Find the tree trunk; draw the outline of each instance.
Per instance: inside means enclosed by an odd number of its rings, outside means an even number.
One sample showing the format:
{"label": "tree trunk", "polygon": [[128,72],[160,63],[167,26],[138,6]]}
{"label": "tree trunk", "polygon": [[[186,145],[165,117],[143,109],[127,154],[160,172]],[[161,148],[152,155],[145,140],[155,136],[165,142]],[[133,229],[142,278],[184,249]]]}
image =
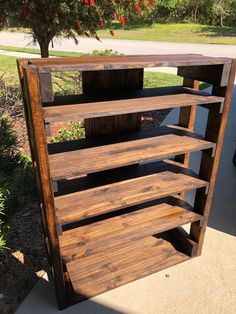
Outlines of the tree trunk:
{"label": "tree trunk", "polygon": [[198,6],[197,2],[195,7],[194,14],[194,21],[196,24],[197,18],[198,10]]}
{"label": "tree trunk", "polygon": [[45,41],[39,41],[39,43],[41,55],[42,58],[48,58],[49,56],[49,42]]}
{"label": "tree trunk", "polygon": [[223,17],[221,13],[220,20],[220,26],[223,27],[224,26],[223,21]]}

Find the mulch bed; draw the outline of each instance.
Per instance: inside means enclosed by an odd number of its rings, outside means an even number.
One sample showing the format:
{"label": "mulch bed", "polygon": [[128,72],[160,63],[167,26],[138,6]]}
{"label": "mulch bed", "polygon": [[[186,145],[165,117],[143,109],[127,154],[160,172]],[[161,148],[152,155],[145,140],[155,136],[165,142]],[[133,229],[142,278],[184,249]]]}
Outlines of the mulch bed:
{"label": "mulch bed", "polygon": [[42,274],[42,270],[47,271],[48,267],[47,257],[44,242],[40,211],[37,202],[33,201],[29,207],[20,212],[16,213],[9,223],[9,231],[7,234],[7,247],[10,249],[6,251],[5,254],[0,256],[0,312],[6,314],[13,313],[25,297],[33,287]]}

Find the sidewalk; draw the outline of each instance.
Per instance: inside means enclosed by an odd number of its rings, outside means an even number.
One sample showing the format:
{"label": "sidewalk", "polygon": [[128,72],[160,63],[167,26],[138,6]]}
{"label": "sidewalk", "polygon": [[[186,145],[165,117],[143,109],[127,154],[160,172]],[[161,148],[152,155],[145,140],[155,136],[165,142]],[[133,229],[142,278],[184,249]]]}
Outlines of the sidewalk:
{"label": "sidewalk", "polygon": [[[86,38],[82,37],[78,38],[79,44],[75,44],[73,39],[58,38],[53,41],[54,47],[53,49],[57,50],[66,51],[83,52],[87,53],[96,50],[100,50],[111,49],[120,53],[127,54],[167,54],[171,53],[176,54],[183,54],[187,53],[202,54],[208,56],[216,56],[236,58],[236,45],[201,44],[182,43],[164,42],[150,41],[130,40],[108,39],[103,39],[99,41],[93,38]],[[0,32],[0,45],[19,47],[38,47],[33,45],[32,37],[24,33],[20,33]]]}
{"label": "sidewalk", "polygon": [[[209,224],[206,235],[202,256],[118,288],[71,307],[63,311],[58,311],[53,287],[42,277],[18,309],[15,314],[46,314],[63,313],[98,314],[122,313],[133,314],[196,314],[232,314],[236,313],[236,213],[236,169],[232,163],[232,158],[236,145],[236,88],[235,86],[233,102],[231,108],[216,187]],[[205,120],[205,111],[201,108],[197,118],[196,129],[200,130]],[[177,122],[177,111],[173,110],[167,119],[167,123]],[[192,161],[192,167],[196,166],[197,156],[195,155]]]}

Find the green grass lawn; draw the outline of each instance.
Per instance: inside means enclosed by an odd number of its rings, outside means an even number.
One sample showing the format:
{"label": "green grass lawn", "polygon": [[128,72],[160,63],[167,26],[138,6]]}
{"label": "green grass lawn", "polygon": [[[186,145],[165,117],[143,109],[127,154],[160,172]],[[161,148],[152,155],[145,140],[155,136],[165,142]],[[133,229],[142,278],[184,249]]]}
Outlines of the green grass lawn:
{"label": "green grass lawn", "polygon": [[236,27],[221,27],[205,25],[195,24],[161,24],[157,23],[150,26],[144,27],[140,27],[133,25],[128,25],[122,28],[119,23],[114,23],[112,28],[115,32],[115,36],[111,36],[108,30],[99,30],[98,35],[103,38],[142,40],[160,41],[167,42],[199,43],[214,44],[236,44]]}
{"label": "green grass lawn", "polygon": [[[40,54],[40,50],[35,48],[25,48],[6,46],[0,45],[0,50],[2,50],[12,52],[20,52],[34,54],[38,55]],[[83,53],[75,52],[68,52],[53,50],[50,51],[50,56],[59,57],[78,57],[86,54]]]}
{"label": "green grass lawn", "polygon": [[[112,28],[115,32],[115,36],[111,36],[109,30],[99,30],[98,35],[102,38],[122,39],[135,40],[146,40],[168,42],[196,43],[217,44],[229,44],[236,45],[236,27],[222,27],[216,26],[186,23],[156,23],[151,26],[144,26],[134,25],[127,23],[126,27],[122,27],[118,21],[112,23]],[[14,32],[25,32],[29,33],[29,29],[17,28],[10,28],[7,30]],[[59,52],[55,52],[57,56]]]}

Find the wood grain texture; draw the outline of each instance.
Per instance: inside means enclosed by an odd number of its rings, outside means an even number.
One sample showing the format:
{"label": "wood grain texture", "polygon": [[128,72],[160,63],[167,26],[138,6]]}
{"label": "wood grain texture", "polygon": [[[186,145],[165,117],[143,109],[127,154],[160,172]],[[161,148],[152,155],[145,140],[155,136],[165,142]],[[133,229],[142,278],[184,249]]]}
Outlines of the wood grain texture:
{"label": "wood grain texture", "polygon": [[223,142],[227,120],[230,108],[232,97],[236,72],[236,62],[235,58],[232,62],[228,83],[228,84],[226,89],[219,86],[213,86],[213,94],[218,95],[225,96],[224,108],[222,113],[218,112],[219,113],[210,111],[208,117],[207,126],[205,135],[206,139],[210,139],[216,143],[216,149],[214,159],[211,155],[209,151],[205,151],[203,154],[200,167],[200,176],[206,180],[210,181],[208,193],[206,193],[205,189],[199,189],[196,195],[194,208],[198,207],[199,212],[201,212],[204,216],[202,224],[196,223],[191,224],[191,235],[199,244],[197,255],[201,254],[204,238],[210,211],[213,195],[220,159],[221,149],[222,151]]}
{"label": "wood grain texture", "polygon": [[201,220],[201,215],[197,214],[190,210],[182,207],[170,205],[167,202],[153,206],[146,206],[139,210],[120,215],[76,228],[70,230],[64,231],[60,238],[60,244],[63,256],[66,261],[70,261],[75,260],[79,257],[95,254],[104,250],[104,239],[106,239],[105,247],[107,250],[112,247],[124,243],[128,243],[147,236],[157,234],[167,230],[169,230],[193,221]]}
{"label": "wood grain texture", "polygon": [[[194,54],[190,55],[107,56],[97,57],[36,59],[18,61],[19,76],[21,83],[29,137],[42,205],[42,214],[59,307],[63,309],[73,297],[78,301],[91,297],[185,260],[200,254],[202,247],[209,214],[220,157],[233,88],[236,69],[236,60],[224,58],[214,58]],[[45,123],[73,120],[84,119],[87,139],[46,145]],[[167,88],[143,89],[143,69],[158,66],[175,66],[179,68],[178,73],[184,77],[184,86]],[[44,85],[52,71],[82,71],[84,95],[56,96],[53,100],[50,80]],[[180,108],[179,125],[155,129],[140,130],[141,113],[166,108]],[[193,132],[196,109],[198,105],[208,109],[208,116],[205,136],[201,137]],[[199,176],[187,168],[190,152],[202,150]],[[183,191],[197,189],[193,208],[182,199]],[[197,90],[198,84],[197,79],[214,84],[211,95]],[[191,223],[190,234],[186,233],[180,226]],[[175,161],[161,159],[177,156]],[[45,83],[40,90],[40,81]]]}
{"label": "wood grain texture", "polygon": [[124,132],[115,135],[104,135],[99,137],[79,139],[77,140],[67,141],[55,143],[48,143],[48,148],[49,154],[55,154],[59,153],[72,151],[101,146],[113,144],[141,139],[149,138],[158,136],[163,135],[173,134],[181,136],[187,136],[199,139],[204,139],[204,137],[198,134],[193,132],[186,128],[181,127],[177,125],[169,125],[156,128],[155,127],[146,129],[132,130]]}
{"label": "wood grain texture", "polygon": [[[86,95],[96,94],[98,93],[106,95],[113,92],[117,95],[124,91],[133,91],[142,90],[143,86],[144,69],[127,69],[125,70],[96,71],[87,71],[82,73],[82,77],[83,93]],[[96,118],[87,117],[84,122],[86,138],[91,138],[107,134],[118,134],[125,131],[139,129],[141,128],[141,114],[136,112],[120,115],[100,115]]]}
{"label": "wood grain texture", "polygon": [[[180,108],[179,119],[179,126],[186,128],[191,131],[195,130],[194,129],[196,114],[197,110],[196,106],[190,106],[186,107],[182,107]],[[183,86],[196,90],[200,89],[199,88],[199,81],[198,81],[184,77],[183,84]],[[176,161],[181,162],[186,166],[188,167],[189,166],[190,158],[190,153],[185,153],[187,154],[179,155],[175,157]],[[181,194],[184,199],[184,193],[181,193]]]}
{"label": "wood grain texture", "polygon": [[230,59],[224,58],[208,57],[200,55],[192,54],[187,55],[185,54],[172,54],[168,55],[136,55],[116,56],[90,57],[68,58],[54,58],[50,60],[30,59],[29,62],[37,66],[40,72],[49,71],[57,72],[55,71],[96,71],[107,70],[130,69],[134,69],[156,67],[177,67],[181,66],[202,65],[209,65],[230,63]]}
{"label": "wood grain texture", "polygon": [[91,148],[63,153],[54,154],[49,157],[50,160],[51,176],[53,180],[57,180],[72,176],[78,176],[86,174],[129,165],[146,161],[156,160],[161,158],[168,157],[188,152],[210,148],[214,148],[214,144],[203,140],[185,136],[181,136],[172,134],[137,140]]}
{"label": "wood grain texture", "polygon": [[170,195],[176,194],[182,191],[186,191],[202,187],[207,185],[207,182],[196,178],[179,173],[174,173],[166,171],[161,173],[148,175],[146,176],[123,181],[74,193],[56,197],[55,200],[55,204],[57,212],[58,222],[62,224],[70,223],[98,215],[151,200]]}
{"label": "wood grain texture", "polygon": [[184,106],[199,105],[215,103],[221,103],[224,98],[213,96],[194,95],[187,93],[182,94],[159,96],[155,96],[135,98],[116,100],[101,102],[93,102],[89,103],[57,106],[43,107],[45,122],[65,121],[72,120],[79,120],[88,118],[105,117],[116,115],[121,115],[130,113],[145,112],[169,108],[181,107]]}
{"label": "wood grain texture", "polygon": [[76,293],[80,299],[91,297],[129,282],[146,276],[170,266],[186,260],[190,257],[178,251],[168,242],[162,239],[157,239],[153,237],[148,237],[137,241],[122,245],[92,256],[88,256],[67,264],[67,268],[71,278],[73,287]]}
{"label": "wood grain texture", "polygon": [[189,66],[179,67],[178,70],[177,74],[184,77],[195,80],[201,81],[212,84],[222,86],[227,86],[230,70],[231,63],[226,63],[228,64],[212,65],[207,65],[193,66]]}
{"label": "wood grain texture", "polygon": [[52,264],[56,292],[58,299],[58,304],[61,309],[66,305],[66,297],[64,277],[62,262],[60,252],[57,230],[55,212],[54,202],[49,166],[47,148],[42,112],[42,103],[40,95],[40,88],[37,70],[36,66],[29,66],[24,68],[24,76],[27,95],[27,104],[30,123],[31,135],[34,140],[35,157],[36,157],[38,175],[40,192],[43,205],[44,217],[47,227],[46,234],[48,235],[48,239]]}

